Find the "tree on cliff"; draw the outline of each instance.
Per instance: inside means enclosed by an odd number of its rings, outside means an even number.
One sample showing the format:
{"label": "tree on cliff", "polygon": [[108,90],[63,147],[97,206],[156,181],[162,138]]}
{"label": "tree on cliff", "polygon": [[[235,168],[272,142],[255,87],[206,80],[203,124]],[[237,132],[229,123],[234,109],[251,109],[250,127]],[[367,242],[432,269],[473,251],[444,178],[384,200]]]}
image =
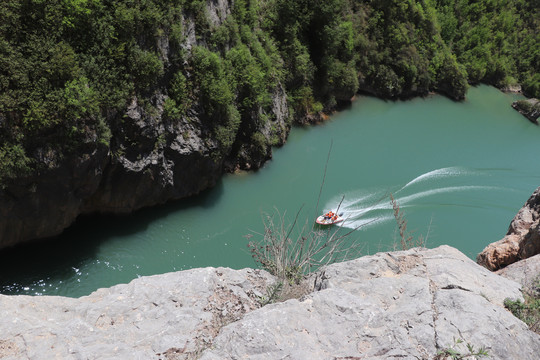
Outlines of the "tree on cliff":
{"label": "tree on cliff", "polygon": [[[361,91],[387,98],[409,97],[438,91],[456,99],[464,98],[469,83],[485,82],[499,86],[521,84],[528,95],[540,97],[539,1],[511,0],[486,0],[471,2],[460,0],[392,0],[372,1],[334,0],[235,0],[232,9],[230,2],[198,0],[3,0],[0,6],[0,190],[10,189],[10,195],[40,191],[36,178],[63,166],[71,169],[90,159],[98,159],[89,172],[116,176],[101,167],[133,163],[150,154],[166,157],[166,148],[188,143],[192,132],[204,139],[202,155],[209,159],[202,168],[232,169],[258,167],[271,155],[270,146],[284,142],[292,119],[301,122],[324,111],[331,111]],[[88,183],[67,192],[75,194],[90,192]],[[150,178],[162,176],[164,172],[146,167]],[[70,169],[64,176],[74,176]],[[139,132],[144,125],[151,129]],[[186,194],[201,190],[189,189]],[[180,130],[192,126],[192,131]]]}

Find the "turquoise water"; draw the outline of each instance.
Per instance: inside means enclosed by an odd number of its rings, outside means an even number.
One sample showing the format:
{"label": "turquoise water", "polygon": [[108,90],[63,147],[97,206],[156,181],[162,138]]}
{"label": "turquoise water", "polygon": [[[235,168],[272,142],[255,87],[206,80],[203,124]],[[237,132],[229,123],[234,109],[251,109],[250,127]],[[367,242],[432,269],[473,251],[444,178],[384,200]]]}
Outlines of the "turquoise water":
{"label": "turquoise water", "polygon": [[[0,253],[0,290],[5,293],[81,296],[100,288],[127,282],[136,277],[205,266],[255,267],[248,251],[246,235],[262,231],[262,215],[278,210],[292,218],[301,207],[300,220],[311,222],[320,211],[336,208],[343,197],[340,211],[344,212],[346,228],[360,228],[351,235],[361,243],[365,254],[394,249],[398,239],[389,194],[393,194],[406,217],[409,229],[415,237],[425,236],[428,248],[446,244],[456,247],[472,258],[488,244],[503,237],[512,218],[540,183],[539,157],[540,129],[513,110],[509,105],[517,96],[502,93],[491,87],[470,88],[465,102],[454,102],[441,96],[394,102],[360,96],[352,106],[321,125],[293,129],[286,145],[274,151],[274,158],[258,172],[226,175],[218,185],[195,198],[141,211],[127,217],[89,218],[81,220],[53,243],[35,244]],[[330,146],[330,156],[317,213],[316,208]]]}

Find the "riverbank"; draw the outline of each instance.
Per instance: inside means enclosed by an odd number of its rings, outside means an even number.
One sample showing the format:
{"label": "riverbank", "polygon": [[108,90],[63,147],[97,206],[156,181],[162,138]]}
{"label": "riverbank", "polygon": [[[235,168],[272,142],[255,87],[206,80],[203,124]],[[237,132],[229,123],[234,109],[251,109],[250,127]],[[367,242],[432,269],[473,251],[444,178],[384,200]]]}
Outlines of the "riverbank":
{"label": "riverbank", "polygon": [[362,245],[362,254],[394,250],[395,222],[387,195],[391,192],[402,207],[414,236],[427,236],[427,246],[451,245],[473,259],[483,248],[506,232],[508,224],[538,184],[536,149],[538,129],[510,107],[518,95],[502,93],[493,87],[480,86],[469,89],[467,102],[455,102],[439,95],[402,101],[386,101],[373,97],[359,96],[352,106],[317,126],[294,127],[285,146],[273,150],[273,160],[256,172],[226,175],[211,189],[195,197],[139,211],[131,215],[84,217],[54,241],[31,244],[0,253],[0,292],[6,294],[82,296],[101,288],[129,282],[137,277],[209,266],[239,269],[255,266],[247,250],[245,235],[262,231],[261,216],[266,213],[271,214],[277,209],[291,216],[303,205],[300,221],[313,221],[328,151],[333,139],[333,147],[318,211],[336,206],[344,194],[350,226],[363,225],[354,235]]}

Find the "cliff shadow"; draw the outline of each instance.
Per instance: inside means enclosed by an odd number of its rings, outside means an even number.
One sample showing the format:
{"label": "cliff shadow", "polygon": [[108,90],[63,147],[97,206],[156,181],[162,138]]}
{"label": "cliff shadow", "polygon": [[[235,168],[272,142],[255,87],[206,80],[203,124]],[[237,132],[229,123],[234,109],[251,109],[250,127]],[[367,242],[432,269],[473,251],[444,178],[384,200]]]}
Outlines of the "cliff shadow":
{"label": "cliff shadow", "polygon": [[173,213],[189,209],[196,206],[208,208],[216,204],[222,196],[224,189],[221,179],[213,188],[205,190],[199,194],[188,198],[168,202],[162,205],[141,209],[127,215],[109,215],[97,214],[80,216],[76,221],[59,236],[23,244],[0,251],[0,294],[38,294],[33,289],[38,284],[43,285],[62,282],[73,277],[74,270],[96,260],[100,247],[108,241],[122,239],[127,247],[135,234],[145,231],[152,223]]}

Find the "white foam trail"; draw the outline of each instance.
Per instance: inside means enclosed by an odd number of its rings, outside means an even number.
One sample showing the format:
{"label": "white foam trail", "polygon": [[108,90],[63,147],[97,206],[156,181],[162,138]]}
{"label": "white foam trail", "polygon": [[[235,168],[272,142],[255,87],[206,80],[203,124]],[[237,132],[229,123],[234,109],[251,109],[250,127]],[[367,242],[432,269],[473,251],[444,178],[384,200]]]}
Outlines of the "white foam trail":
{"label": "white foam trail", "polygon": [[340,209],[353,209],[360,205],[362,208],[366,202],[370,202],[376,197],[380,196],[382,194],[378,191],[376,192],[351,192],[341,196],[337,196],[332,199],[326,204],[326,208],[329,209],[336,210],[338,205],[342,201]]}
{"label": "white foam trail", "polygon": [[428,197],[434,195],[444,193],[448,193],[461,191],[482,190],[500,190],[500,188],[491,186],[484,186],[467,185],[463,186],[446,187],[428,190],[413,194],[408,196],[397,198],[395,199],[400,206],[405,205],[413,201]]}
{"label": "white foam trail", "polygon": [[[383,195],[386,193],[380,190],[368,193],[360,193],[360,196],[354,197],[336,197],[327,204],[326,208],[335,212],[343,213],[344,220],[340,226],[353,229],[357,228],[364,229],[379,225],[394,219],[393,211],[393,207],[389,199]],[[456,192],[479,191],[497,191],[502,188],[491,186],[467,185],[461,186],[451,186],[426,190],[406,196],[395,196],[396,201],[401,208],[413,206],[415,202],[435,195],[452,193]],[[338,211],[337,207],[342,198],[344,198]]]}
{"label": "white foam trail", "polygon": [[460,167],[448,167],[434,170],[423,174],[417,177],[409,182],[398,191],[398,192],[408,187],[409,186],[419,182],[426,181],[432,179],[436,179],[446,177],[459,176],[471,173],[465,169]]}
{"label": "white foam trail", "polygon": [[[388,203],[388,199],[384,196],[385,192],[380,190],[373,191],[362,191],[350,192],[344,195],[335,197],[325,205],[325,212],[331,210],[337,213],[343,213],[344,220],[339,226],[354,229],[365,229],[379,224],[392,218],[392,216],[385,215],[379,216],[374,215],[373,212],[387,209],[392,207]],[[365,216],[371,214],[371,216]]]}
{"label": "white foam trail", "polygon": [[393,215],[383,215],[385,216],[369,217],[362,218],[356,219],[346,220],[338,226],[352,229],[365,230],[371,227],[376,226],[394,219]]}

